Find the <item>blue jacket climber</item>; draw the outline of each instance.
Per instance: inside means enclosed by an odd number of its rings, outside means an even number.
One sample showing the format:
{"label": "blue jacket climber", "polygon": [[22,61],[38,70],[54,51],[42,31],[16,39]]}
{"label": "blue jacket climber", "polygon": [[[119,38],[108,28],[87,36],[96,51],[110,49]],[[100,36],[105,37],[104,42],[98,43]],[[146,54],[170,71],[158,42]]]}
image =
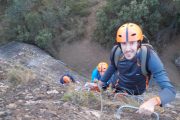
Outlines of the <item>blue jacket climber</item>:
{"label": "blue jacket climber", "polygon": [[175,98],[176,92],[174,87],[171,83],[169,79],[162,63],[156,52],[154,50],[147,47],[148,52],[147,59],[147,70],[149,74],[147,76],[143,75],[141,68],[141,59],[140,55],[142,51],[141,48],[140,50],[142,44],[141,44],[143,40],[143,34],[141,28],[137,25],[133,23],[126,23],[119,28],[117,32],[116,41],[118,45],[122,51],[122,55],[118,60],[117,65],[115,65],[113,58],[114,57],[112,54],[111,59],[111,63],[106,72],[99,83],[101,85],[106,87],[106,83],[112,75],[116,72],[117,74],[115,82],[113,80],[113,86],[116,90],[116,92],[124,91],[130,94],[139,95],[145,92],[146,88],[146,80],[150,78],[150,76],[153,76],[153,79],[157,82],[161,89],[160,94],[150,99],[142,104],[139,109],[139,113],[141,113],[148,114],[144,111],[152,112],[150,113],[154,112],[154,107],[157,105],[164,105],[174,100]]}
{"label": "blue jacket climber", "polygon": [[98,67],[94,68],[93,72],[92,70],[91,80],[92,84],[94,82],[98,82],[98,80],[100,80],[102,76],[103,76],[106,71],[108,67],[108,64],[105,62],[101,62],[96,66]]}
{"label": "blue jacket climber", "polygon": [[[104,74],[108,67],[108,64],[105,62],[100,62],[97,66],[92,72],[91,80],[91,84],[90,82],[87,82],[84,86],[85,89],[88,89],[92,91],[96,91],[100,92],[100,90],[99,90],[97,82],[99,81]],[[108,86],[110,84],[110,80],[109,79],[106,83]]]}

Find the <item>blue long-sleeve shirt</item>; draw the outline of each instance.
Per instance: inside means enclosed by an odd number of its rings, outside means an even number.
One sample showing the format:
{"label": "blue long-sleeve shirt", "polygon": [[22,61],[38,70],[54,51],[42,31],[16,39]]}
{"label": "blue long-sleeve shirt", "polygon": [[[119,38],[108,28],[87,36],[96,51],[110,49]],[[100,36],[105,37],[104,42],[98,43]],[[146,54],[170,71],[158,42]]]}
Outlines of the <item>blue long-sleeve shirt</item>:
{"label": "blue long-sleeve shirt", "polygon": [[92,71],[91,80],[92,84],[94,81],[94,80],[98,79],[96,80],[100,80],[101,78],[101,77],[100,73],[99,73],[97,68],[96,68]]}
{"label": "blue long-sleeve shirt", "polygon": [[[94,83],[94,80],[100,80],[102,76],[100,74],[97,68],[95,68],[92,72],[91,78],[91,82]],[[107,83],[106,81],[107,85],[109,85],[111,81],[111,77],[108,81],[107,79]]]}
{"label": "blue long-sleeve shirt", "polygon": [[[126,88],[138,93],[141,94],[145,91],[146,87],[146,78],[142,73],[140,63],[138,60],[140,60],[140,53],[141,55],[140,51],[132,60],[128,60],[124,58],[123,60],[118,61],[117,65],[117,69],[113,62],[111,59],[111,64],[108,68],[104,75],[101,79],[102,82],[106,82],[111,76],[112,75],[117,71],[118,73],[117,79],[119,79],[118,87],[121,88]],[[147,62],[147,68],[150,73],[153,77],[153,81],[154,79],[158,84],[160,86],[161,90],[159,94],[161,100],[161,104],[163,105],[174,100],[175,98],[176,92],[174,87],[171,83],[169,79],[162,63],[155,51],[150,49],[149,52],[149,54]]]}

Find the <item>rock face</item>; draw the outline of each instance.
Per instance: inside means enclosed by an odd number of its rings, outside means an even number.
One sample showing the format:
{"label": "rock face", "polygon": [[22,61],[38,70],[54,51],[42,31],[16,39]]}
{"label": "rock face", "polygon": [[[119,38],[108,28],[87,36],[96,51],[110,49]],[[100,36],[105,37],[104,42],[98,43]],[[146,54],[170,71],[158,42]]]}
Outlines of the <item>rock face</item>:
{"label": "rock face", "polygon": [[[50,120],[51,119],[55,120],[56,119],[71,119],[69,118],[77,119],[81,118],[86,119],[89,115],[83,116],[81,114],[74,116],[73,114],[83,111],[83,110],[76,108],[70,107],[70,105],[64,106],[62,105],[64,104],[60,99],[65,90],[65,88],[59,84],[59,79],[62,74],[67,73],[72,74],[75,78],[81,82],[86,81],[86,79],[68,68],[67,65],[58,60],[53,59],[52,57],[40,49],[32,45],[22,43],[12,42],[8,44],[0,47],[0,65],[1,63],[0,70],[0,119],[16,120],[25,119],[29,120],[31,119],[35,119],[39,120],[44,119]],[[93,118],[90,114],[89,117]]]}
{"label": "rock face", "polygon": [[[100,111],[101,107],[99,101],[91,101],[88,107],[83,107],[75,103],[77,102],[66,101],[62,100],[63,96],[67,91],[67,86],[63,86],[59,84],[59,79],[61,75],[68,72],[68,73],[73,75],[75,79],[81,83],[77,86],[83,85],[84,81],[87,81],[87,79],[79,75],[75,72],[68,68],[67,65],[58,60],[54,59],[49,55],[35,46],[22,43],[14,42],[10,43],[0,47],[0,120],[99,120],[97,119],[106,120],[115,120],[114,114],[119,105],[119,101],[115,102],[111,100],[107,100],[103,96],[103,112]],[[167,120],[176,120],[180,119],[179,112],[180,112],[179,93],[176,101],[159,112],[160,116],[160,119]],[[126,113],[121,115],[124,116],[124,119],[131,119],[138,120],[142,118],[147,119],[150,118],[143,117],[133,113]],[[89,99],[92,98],[95,100],[92,95]],[[92,102],[95,103],[93,107]],[[75,91],[72,88],[71,91]],[[107,95],[108,99],[110,97]],[[81,97],[77,99],[82,99]]]}
{"label": "rock face", "polygon": [[83,81],[86,79],[78,75],[78,74],[69,69],[67,65],[59,60],[56,60],[46,53],[40,49],[32,45],[25,44],[25,43],[12,42],[4,46],[0,47],[0,59],[2,63],[0,64],[7,63],[12,66],[18,66],[18,65],[24,68],[24,69],[28,69],[32,71],[39,76],[44,79],[44,77],[48,77],[52,79],[50,80],[55,80],[52,82],[57,82],[62,74],[67,73],[73,74],[75,77],[75,78]]}

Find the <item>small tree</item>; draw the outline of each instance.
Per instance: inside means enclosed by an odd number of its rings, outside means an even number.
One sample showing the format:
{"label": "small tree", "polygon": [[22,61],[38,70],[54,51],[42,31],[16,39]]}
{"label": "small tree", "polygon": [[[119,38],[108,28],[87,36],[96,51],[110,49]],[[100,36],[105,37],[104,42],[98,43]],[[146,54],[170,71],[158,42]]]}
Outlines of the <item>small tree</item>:
{"label": "small tree", "polygon": [[49,30],[48,32],[48,29],[45,29],[41,30],[37,36],[36,35],[35,42],[37,45],[38,46],[41,48],[47,48],[48,46],[48,45],[52,39],[52,34]]}
{"label": "small tree", "polygon": [[143,29],[144,34],[149,38],[152,40],[161,27],[161,21],[163,20],[164,16],[161,16],[161,14],[158,8],[159,7],[159,3],[158,0],[111,0],[107,0],[107,5],[101,10],[97,13],[97,22],[98,22],[96,30],[94,36],[96,41],[105,46],[112,46],[112,45],[115,41],[116,36],[116,32],[119,26],[127,22],[132,22],[140,25]]}
{"label": "small tree", "polygon": [[85,23],[83,20],[78,20],[85,16],[89,14],[87,7],[91,6],[93,2],[89,0],[77,0],[75,3],[74,0],[52,0],[54,1],[48,0],[12,0],[8,2],[8,5],[6,11],[6,17],[7,25],[8,25],[5,30],[5,33],[3,38],[7,40],[12,40],[21,41],[34,44],[38,46],[47,50],[48,52],[49,48],[48,50],[49,45],[50,45],[52,49],[56,49],[56,45],[58,48],[60,43],[61,45],[62,41],[73,41],[77,39],[80,39],[84,32],[84,27],[83,27]]}

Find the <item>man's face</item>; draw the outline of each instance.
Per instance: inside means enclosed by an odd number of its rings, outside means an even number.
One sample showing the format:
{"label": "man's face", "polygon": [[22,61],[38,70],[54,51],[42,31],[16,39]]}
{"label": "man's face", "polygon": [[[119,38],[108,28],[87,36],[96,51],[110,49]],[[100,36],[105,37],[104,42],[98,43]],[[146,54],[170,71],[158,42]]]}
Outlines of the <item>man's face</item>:
{"label": "man's face", "polygon": [[105,72],[106,71],[101,71],[99,72],[101,76],[103,76]]}
{"label": "man's face", "polygon": [[132,41],[130,42],[125,42],[121,43],[121,45],[122,51],[126,59],[131,60],[136,54],[138,46],[138,42],[136,41]]}

